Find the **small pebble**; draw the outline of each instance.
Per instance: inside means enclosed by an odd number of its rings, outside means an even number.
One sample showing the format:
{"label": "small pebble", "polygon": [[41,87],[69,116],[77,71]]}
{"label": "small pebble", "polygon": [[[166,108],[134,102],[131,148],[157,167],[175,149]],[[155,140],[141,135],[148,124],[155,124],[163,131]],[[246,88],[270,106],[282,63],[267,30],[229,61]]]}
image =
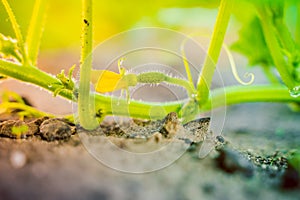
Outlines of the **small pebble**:
{"label": "small pebble", "polygon": [[40,126],[40,134],[42,138],[43,139],[49,141],[59,140],[68,139],[72,136],[71,135],[75,133],[75,127],[72,126],[63,120],[61,119],[47,119],[42,122]]}
{"label": "small pebble", "polygon": [[13,151],[11,154],[10,158],[10,162],[13,168],[18,169],[24,167],[24,166],[26,163],[27,159],[25,154],[21,151]]}
{"label": "small pebble", "polygon": [[261,167],[262,169],[266,169],[267,167],[267,165],[266,164],[262,164]]}

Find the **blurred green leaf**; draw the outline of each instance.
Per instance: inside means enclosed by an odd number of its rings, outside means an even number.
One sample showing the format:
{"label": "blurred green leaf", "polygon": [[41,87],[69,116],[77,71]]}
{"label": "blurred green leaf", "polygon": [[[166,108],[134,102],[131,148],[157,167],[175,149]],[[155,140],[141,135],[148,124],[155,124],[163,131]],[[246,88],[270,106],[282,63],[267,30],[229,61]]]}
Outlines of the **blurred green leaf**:
{"label": "blurred green leaf", "polygon": [[46,16],[46,10],[48,2],[48,0],[36,0],[35,3],[32,15],[28,29],[28,31],[26,39],[26,43],[28,52],[28,56],[33,65],[36,65],[42,34],[44,28]]}
{"label": "blurred green leaf", "polygon": [[[290,6],[296,7],[297,1],[291,0],[269,0],[261,1],[257,0],[251,1],[249,0],[239,1],[235,7],[234,13],[237,19],[243,23],[243,27],[241,29],[239,33],[239,40],[232,45],[232,49],[246,56],[251,66],[256,65],[270,66],[274,64],[268,48],[266,44],[260,21],[265,19],[259,19],[257,14],[256,9],[264,8],[268,14],[269,17],[272,18],[274,33],[280,43],[282,51],[287,58],[290,63],[294,66],[298,66],[299,62],[299,52],[296,48],[296,45],[293,37],[286,23],[285,17],[286,13],[285,9],[292,7]],[[291,13],[288,13],[289,18]]]}
{"label": "blurred green leaf", "polygon": [[0,33],[0,55],[1,55],[5,58],[14,58],[20,62],[22,60],[21,57],[17,43],[17,40],[13,39],[9,37],[7,37]]}
{"label": "blurred green leaf", "polygon": [[294,155],[289,158],[288,161],[298,172],[299,174],[300,172],[300,150],[297,150],[294,154]]}
{"label": "blurred green leaf", "polygon": [[238,52],[244,55],[248,58],[249,65],[251,66],[258,65],[269,66],[273,65],[272,57],[271,56],[265,41],[261,26],[258,18],[254,17],[250,23],[243,26],[241,30],[239,32],[239,38],[231,47],[233,50]]}
{"label": "blurred green leaf", "polygon": [[[118,0],[112,0],[110,1],[94,1],[94,21],[95,43],[105,40],[113,35],[132,28],[150,26],[156,26],[177,29],[188,26],[191,24],[194,26],[211,18],[206,16],[206,12],[196,14],[195,11],[188,9],[207,8],[217,8],[221,0],[164,0],[142,1],[134,0],[130,1]],[[74,47],[78,48],[80,45],[81,5],[81,1],[67,0],[62,1],[58,0],[50,0],[45,27],[41,44],[41,49],[49,49]],[[9,1],[24,36],[27,31],[29,26],[31,14],[34,12],[34,0],[18,1],[20,0],[11,0]],[[174,26],[166,24],[160,21],[159,16],[162,10],[172,9],[177,8],[179,12],[175,15],[179,17],[181,24]],[[3,34],[12,36],[13,32],[5,14],[4,16],[5,11],[2,5],[0,5],[0,29]],[[189,14],[188,18],[185,13]],[[132,10],[133,7],[137,9]]]}

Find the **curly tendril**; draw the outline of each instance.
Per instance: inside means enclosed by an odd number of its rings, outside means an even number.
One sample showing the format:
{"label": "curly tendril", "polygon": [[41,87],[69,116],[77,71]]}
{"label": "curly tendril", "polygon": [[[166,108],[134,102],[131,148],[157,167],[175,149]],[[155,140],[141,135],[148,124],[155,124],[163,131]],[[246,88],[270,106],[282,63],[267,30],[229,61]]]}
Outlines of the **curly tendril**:
{"label": "curly tendril", "polygon": [[240,78],[237,71],[235,62],[234,61],[233,57],[227,45],[223,44],[224,49],[228,56],[228,57],[232,71],[233,74],[235,78],[240,84],[245,85],[251,85],[254,81],[255,77],[253,73],[246,72],[244,75],[244,78],[246,78],[250,77],[250,81],[246,82],[245,82],[242,80]]}

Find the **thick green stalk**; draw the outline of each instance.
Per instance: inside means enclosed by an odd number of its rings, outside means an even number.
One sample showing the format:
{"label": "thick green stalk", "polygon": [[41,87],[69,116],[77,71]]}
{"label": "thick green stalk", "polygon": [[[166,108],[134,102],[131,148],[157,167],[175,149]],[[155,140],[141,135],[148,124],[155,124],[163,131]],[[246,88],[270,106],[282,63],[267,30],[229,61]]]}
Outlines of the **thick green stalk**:
{"label": "thick green stalk", "polygon": [[131,100],[129,105],[127,99],[122,99],[115,97],[106,98],[100,95],[95,95],[96,109],[96,113],[103,113],[104,115],[125,116],[134,118],[147,119],[161,119],[165,117],[167,113],[174,112],[180,113],[179,112],[183,105],[184,105],[185,101],[180,101],[163,103],[147,102],[137,101]]}
{"label": "thick green stalk", "polygon": [[82,33],[81,37],[82,43],[80,66],[80,75],[79,90],[78,103],[79,121],[81,126],[87,130],[91,130],[97,127],[98,123],[95,117],[95,109],[93,99],[90,93],[90,78],[92,63],[92,44],[93,38],[92,19],[93,11],[92,13],[93,0],[82,0],[83,5],[82,12]]}
{"label": "thick green stalk", "polygon": [[289,89],[293,89],[295,87],[295,83],[289,70],[291,68],[290,67],[287,63],[281,50],[280,45],[278,41],[274,32],[275,32],[272,22],[272,18],[265,7],[263,3],[262,5],[258,5],[257,8],[259,14],[260,20],[262,27],[265,40],[271,55],[274,63],[282,79],[285,84]]}
{"label": "thick green stalk", "polygon": [[[285,86],[279,85],[261,85],[259,86],[237,86],[224,88],[225,90],[221,89],[213,90],[207,103],[202,106],[200,112],[203,112],[223,106],[224,91],[226,93],[226,105],[230,105],[235,104],[251,102],[296,102],[300,103],[300,98],[291,97]],[[105,96],[98,94],[95,95],[96,112],[101,111],[105,117],[105,115],[116,115],[129,116],[134,118],[153,119],[160,119],[164,117],[164,112],[161,112],[162,108],[166,113],[173,112],[179,112],[186,101],[181,101],[162,103],[141,102],[132,100],[129,105],[125,99],[120,99],[115,97]],[[34,67],[22,66],[6,61],[0,59],[0,74],[17,79],[21,81],[28,82],[52,92],[54,92],[59,86],[59,81],[54,77]],[[72,97],[72,91],[67,90],[63,90],[59,95],[67,99],[75,101]],[[214,102],[213,107],[210,102]]]}
{"label": "thick green stalk", "polygon": [[198,99],[200,103],[200,105],[204,103],[208,98],[212,79],[221,50],[225,35],[226,31],[229,21],[231,13],[231,9],[233,5],[233,0],[221,0],[221,1],[218,14],[213,33],[210,43],[207,56],[206,56],[202,70],[199,78],[198,81],[197,87],[198,91]]}
{"label": "thick green stalk", "polygon": [[39,48],[43,30],[46,18],[46,10],[48,2],[48,0],[36,0],[35,3],[32,14],[31,20],[29,26],[27,35],[26,40],[27,49],[28,53],[28,58],[34,66],[35,65],[36,65]]}
{"label": "thick green stalk", "polygon": [[[35,67],[23,65],[19,65],[11,62],[5,61],[0,59],[0,74],[10,77],[14,78],[21,81],[31,83],[35,85],[39,86],[53,92],[60,86],[60,81],[53,76],[52,76],[42,71]],[[60,93],[60,95],[70,100],[72,100],[72,92],[70,91],[65,90]]]}
{"label": "thick green stalk", "polygon": [[[293,102],[300,103],[300,98],[291,97],[286,87],[278,84],[278,85],[237,86],[233,86],[222,89],[217,89],[212,91],[210,96],[206,103],[201,106],[200,113],[209,111],[224,106],[224,95],[226,95],[226,106],[243,103],[260,102],[279,102],[286,103]],[[163,103],[154,103],[133,101],[128,105],[126,99],[113,98],[109,98],[103,99],[103,97],[99,95],[96,95],[96,107],[97,111],[102,111],[105,115],[126,116],[134,118],[151,119],[161,119],[165,116],[164,112],[161,112],[162,108],[166,113],[175,112],[179,113],[186,102],[182,101]],[[107,105],[104,109],[103,105]],[[155,113],[151,115],[149,113]]]}
{"label": "thick green stalk", "polygon": [[21,55],[22,53],[23,64],[27,65],[28,64],[28,60],[27,53],[25,49],[25,45],[24,42],[19,25],[16,20],[15,15],[14,15],[12,10],[7,0],[2,0],[2,2],[8,14],[10,20],[18,42],[18,45],[20,49]]}
{"label": "thick green stalk", "polygon": [[[245,86],[237,86],[227,87],[225,89],[217,89],[212,92],[210,99],[206,104],[201,107],[201,111],[207,111],[223,106],[222,101],[223,103],[224,93],[225,91],[226,97],[226,105],[229,106],[235,104],[255,102],[295,102],[300,103],[300,98],[296,98],[292,97],[285,86],[277,84],[279,85],[267,85]],[[214,103],[212,108],[211,102],[215,102]]]}

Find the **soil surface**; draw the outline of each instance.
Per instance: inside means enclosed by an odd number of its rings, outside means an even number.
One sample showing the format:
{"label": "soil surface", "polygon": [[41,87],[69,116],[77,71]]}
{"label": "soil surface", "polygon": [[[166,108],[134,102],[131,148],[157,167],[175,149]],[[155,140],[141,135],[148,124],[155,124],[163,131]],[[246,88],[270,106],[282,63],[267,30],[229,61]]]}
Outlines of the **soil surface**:
{"label": "soil surface", "polygon": [[[175,115],[171,113],[165,119],[153,122],[137,121],[133,124],[126,122],[121,125],[108,121],[103,123],[97,131],[89,132],[75,126],[65,120],[44,118],[28,120],[24,122],[2,116],[0,126],[0,199],[140,199],[292,199],[299,199],[300,193],[299,174],[288,165],[287,158],[295,148],[299,148],[300,137],[299,130],[300,115],[291,111],[287,105],[267,103],[256,103],[233,106],[228,109],[226,120],[222,136],[216,137],[205,133],[210,119],[202,119],[183,126],[178,121]],[[211,139],[216,149],[212,150],[208,156],[203,159],[199,159],[199,150],[205,138]],[[11,126],[26,124],[30,129],[19,134],[11,134]],[[159,154],[151,159],[147,159],[148,154],[169,145],[168,153]],[[124,152],[132,152],[137,156],[135,161],[122,156]],[[130,172],[140,172],[144,170],[148,173],[127,173]]]}

